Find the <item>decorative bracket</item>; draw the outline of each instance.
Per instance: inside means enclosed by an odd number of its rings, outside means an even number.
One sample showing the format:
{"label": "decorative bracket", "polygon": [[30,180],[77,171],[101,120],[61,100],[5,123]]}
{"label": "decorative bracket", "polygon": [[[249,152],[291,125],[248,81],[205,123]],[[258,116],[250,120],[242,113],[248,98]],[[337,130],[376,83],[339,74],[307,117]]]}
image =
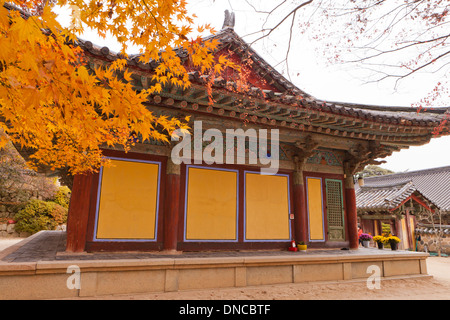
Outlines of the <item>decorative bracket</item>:
{"label": "decorative bracket", "polygon": [[297,141],[295,142],[295,146],[293,152],[293,157],[297,172],[302,171],[303,166],[308,158],[312,155],[314,154],[314,150],[315,150],[319,147],[319,143],[313,140],[311,136],[309,134],[305,139],[304,141]]}
{"label": "decorative bracket", "polygon": [[347,175],[349,174],[353,175],[357,171],[363,170],[366,165],[372,164],[376,165],[381,164],[387,162],[383,160],[381,161],[374,160],[383,152],[383,147],[378,143],[380,142],[370,141],[368,147],[361,144],[359,144],[354,147],[349,149],[347,158],[345,162],[347,163],[347,167],[345,171]]}

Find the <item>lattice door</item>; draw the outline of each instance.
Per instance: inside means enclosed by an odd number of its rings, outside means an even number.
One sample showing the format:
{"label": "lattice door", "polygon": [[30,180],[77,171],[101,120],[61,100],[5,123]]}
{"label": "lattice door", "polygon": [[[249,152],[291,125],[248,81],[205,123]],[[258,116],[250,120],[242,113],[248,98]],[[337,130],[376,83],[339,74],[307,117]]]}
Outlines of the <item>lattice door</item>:
{"label": "lattice door", "polygon": [[333,241],[341,241],[345,240],[344,212],[343,202],[342,187],[342,180],[327,179],[325,180],[326,186],[326,202],[328,229],[328,240]]}

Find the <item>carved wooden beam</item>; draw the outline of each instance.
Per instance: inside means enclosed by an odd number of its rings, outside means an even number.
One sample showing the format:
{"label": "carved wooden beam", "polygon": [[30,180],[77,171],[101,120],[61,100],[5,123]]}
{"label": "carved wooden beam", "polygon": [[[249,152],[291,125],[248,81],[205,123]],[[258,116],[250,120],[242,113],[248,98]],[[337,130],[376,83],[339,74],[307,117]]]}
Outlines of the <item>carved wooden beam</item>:
{"label": "carved wooden beam", "polygon": [[370,141],[367,147],[363,145],[359,144],[351,148],[347,152],[347,158],[345,162],[344,169],[346,175],[352,175],[358,171],[363,170],[366,165],[371,164],[378,165],[387,162],[383,160],[379,161],[374,159],[386,154],[386,148],[376,141]]}
{"label": "carved wooden beam", "polygon": [[381,161],[375,160],[369,160],[366,165],[378,165],[386,163],[388,161],[382,160]]}
{"label": "carved wooden beam", "polygon": [[349,149],[348,152],[351,156],[353,159],[357,159],[360,161],[366,158],[371,152],[367,147],[361,144],[357,144],[357,145]]}
{"label": "carved wooden beam", "polygon": [[319,143],[313,140],[313,139],[309,134],[305,139],[304,141],[296,141],[295,144],[293,152],[293,156],[297,171],[302,170],[303,166],[306,161],[314,152],[319,146]]}

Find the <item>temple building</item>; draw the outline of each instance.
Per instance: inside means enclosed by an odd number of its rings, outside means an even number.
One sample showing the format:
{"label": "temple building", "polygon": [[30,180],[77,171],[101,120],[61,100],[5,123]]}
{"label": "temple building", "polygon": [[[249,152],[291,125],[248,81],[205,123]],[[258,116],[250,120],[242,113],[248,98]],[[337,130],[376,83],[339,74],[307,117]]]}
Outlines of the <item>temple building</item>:
{"label": "temple building", "polygon": [[397,235],[401,240],[400,249],[420,250],[421,243],[423,248],[423,238],[427,238],[427,230],[431,233],[442,226],[445,230],[445,235],[449,234],[447,229],[450,222],[450,166],[370,177],[365,178],[362,186],[356,185],[356,198],[358,217],[358,221],[364,232],[374,235],[383,235],[383,223],[390,234]]}
{"label": "temple building", "polygon": [[[153,113],[182,118],[190,116],[190,126],[197,129],[192,140],[174,141],[170,144],[153,141],[138,141],[133,149],[126,153],[119,149],[105,147],[104,155],[112,160],[112,166],[102,168],[98,173],[75,176],[67,226],[67,252],[136,250],[151,251],[250,250],[287,248],[292,240],[304,242],[313,248],[358,248],[357,231],[357,211],[353,174],[368,164],[378,164],[380,159],[406,148],[425,144],[435,137],[432,132],[440,124],[446,110],[429,110],[418,113],[416,109],[407,107],[377,106],[321,101],[309,95],[291,83],[265,61],[234,32],[232,23],[227,23],[222,30],[207,39],[217,39],[220,44],[216,55],[225,54],[245,70],[247,90],[236,90],[240,75],[224,71],[223,76],[212,79],[194,70],[189,71],[191,86],[185,89],[167,84],[160,93],[151,96],[146,105]],[[127,68],[132,74],[134,88],[138,90],[149,87],[156,62],[141,63],[138,56],[129,56]],[[90,42],[80,40],[79,45],[84,49],[91,68],[109,64],[119,57],[106,47],[98,47]],[[225,137],[230,130],[234,132],[236,140],[226,144],[221,153],[216,147],[211,154],[212,132],[216,140],[218,131]],[[208,153],[214,159],[221,154],[232,161],[210,161],[203,156]],[[276,173],[261,174],[261,170],[276,162]],[[188,55],[180,49],[179,56],[188,64]],[[182,154],[183,161],[175,161],[173,153]],[[181,142],[185,152],[177,152]],[[440,134],[448,134],[448,126]],[[252,139],[254,131],[258,134],[257,139]],[[253,161],[257,151],[259,161]]]}

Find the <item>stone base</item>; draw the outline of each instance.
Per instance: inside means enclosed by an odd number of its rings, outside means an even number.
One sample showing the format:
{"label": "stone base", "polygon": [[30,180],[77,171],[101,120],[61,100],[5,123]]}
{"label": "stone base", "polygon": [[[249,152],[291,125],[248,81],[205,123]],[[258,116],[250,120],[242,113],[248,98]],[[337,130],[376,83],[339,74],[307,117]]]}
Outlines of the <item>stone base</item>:
{"label": "stone base", "polygon": [[0,261],[0,299],[42,299],[97,296],[116,294],[126,294],[235,287],[296,283],[332,281],[365,281],[377,270],[382,280],[393,278],[427,277],[426,259],[429,254],[406,252],[386,252],[378,253],[377,249],[362,249],[358,252],[352,251],[348,254],[302,253],[295,252],[275,255],[242,255],[230,257],[224,256],[194,257],[161,257],[138,259],[90,260],[86,258],[61,261],[48,261],[5,263]]}

